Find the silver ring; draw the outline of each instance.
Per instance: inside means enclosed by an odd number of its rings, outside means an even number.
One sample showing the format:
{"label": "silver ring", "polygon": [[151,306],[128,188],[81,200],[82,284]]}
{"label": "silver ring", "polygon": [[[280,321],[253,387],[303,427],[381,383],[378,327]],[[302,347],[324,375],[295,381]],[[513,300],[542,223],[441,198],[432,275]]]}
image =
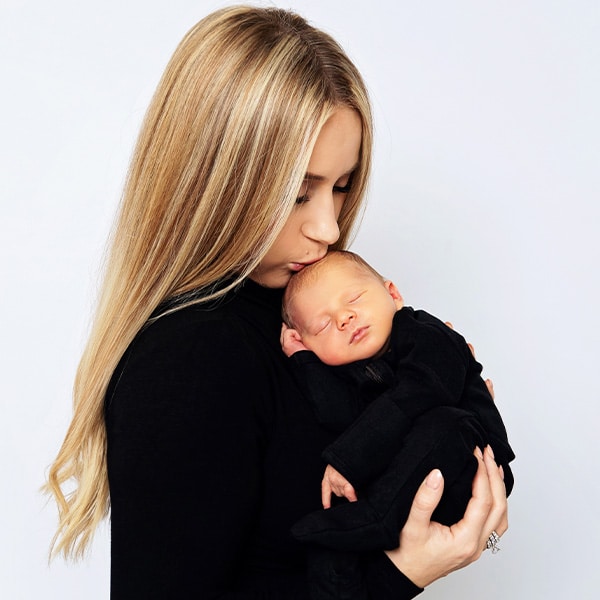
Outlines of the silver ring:
{"label": "silver ring", "polygon": [[501,549],[498,545],[499,540],[500,542],[500,537],[494,529],[490,535],[486,543],[486,548],[491,550],[491,554],[495,554],[501,550]]}

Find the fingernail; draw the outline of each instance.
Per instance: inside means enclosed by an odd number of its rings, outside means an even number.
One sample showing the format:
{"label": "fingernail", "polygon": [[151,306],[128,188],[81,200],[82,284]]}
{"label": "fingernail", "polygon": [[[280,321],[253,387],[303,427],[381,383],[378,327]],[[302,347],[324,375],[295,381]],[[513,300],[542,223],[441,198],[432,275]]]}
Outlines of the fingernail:
{"label": "fingernail", "polygon": [[483,459],[483,454],[481,449],[477,446],[475,450],[476,455],[478,458]]}
{"label": "fingernail", "polygon": [[435,490],[439,488],[442,482],[442,475],[440,469],[435,469],[427,476],[426,481],[426,485],[430,488]]}
{"label": "fingernail", "polygon": [[500,465],[499,470],[502,479],[503,481],[505,477],[503,467],[501,466]]}
{"label": "fingernail", "polygon": [[487,452],[488,451],[492,458],[495,458],[495,456],[492,448],[489,444],[486,448]]}

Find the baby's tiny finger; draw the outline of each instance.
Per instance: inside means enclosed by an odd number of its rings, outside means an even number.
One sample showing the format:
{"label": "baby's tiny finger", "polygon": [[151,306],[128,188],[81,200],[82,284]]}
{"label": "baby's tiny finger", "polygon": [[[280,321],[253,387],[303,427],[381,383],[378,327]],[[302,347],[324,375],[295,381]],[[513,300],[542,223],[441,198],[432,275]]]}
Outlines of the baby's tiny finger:
{"label": "baby's tiny finger", "polygon": [[330,508],[331,504],[331,495],[332,491],[329,483],[324,479],[321,486],[322,490],[322,504],[324,509]]}
{"label": "baby's tiny finger", "polygon": [[355,490],[351,484],[347,484],[344,488],[344,495],[349,502],[353,502],[357,501],[357,496]]}

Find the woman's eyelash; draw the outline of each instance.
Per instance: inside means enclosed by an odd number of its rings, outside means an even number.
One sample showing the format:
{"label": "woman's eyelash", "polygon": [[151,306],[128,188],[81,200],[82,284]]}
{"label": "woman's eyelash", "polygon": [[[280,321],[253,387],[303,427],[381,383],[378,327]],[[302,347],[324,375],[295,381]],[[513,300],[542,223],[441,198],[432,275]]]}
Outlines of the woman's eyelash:
{"label": "woman's eyelash", "polygon": [[333,187],[333,191],[337,193],[347,193],[351,191],[351,181],[349,180],[347,184],[344,186],[335,186]]}
{"label": "woman's eyelash", "polygon": [[[349,177],[348,181],[345,186],[333,185],[333,193],[349,193],[352,188],[352,182],[354,174],[353,172]],[[308,191],[308,189],[305,190],[307,191],[296,199],[296,204],[302,204],[308,201],[310,198]]]}
{"label": "woman's eyelash", "polygon": [[351,191],[354,174],[354,173],[355,172],[351,173],[345,186],[335,186],[333,187],[333,191],[337,193],[348,193]]}

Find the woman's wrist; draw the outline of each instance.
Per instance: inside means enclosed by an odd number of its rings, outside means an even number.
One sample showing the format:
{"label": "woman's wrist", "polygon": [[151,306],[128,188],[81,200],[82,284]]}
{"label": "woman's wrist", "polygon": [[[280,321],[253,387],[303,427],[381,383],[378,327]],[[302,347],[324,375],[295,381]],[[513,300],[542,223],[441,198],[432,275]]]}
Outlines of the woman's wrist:
{"label": "woman's wrist", "polygon": [[429,585],[434,581],[444,575],[443,573],[428,573],[433,565],[416,557],[412,558],[405,552],[398,548],[394,550],[385,551],[385,554],[399,572],[417,587],[423,589]]}
{"label": "woman's wrist", "polygon": [[423,588],[414,583],[405,573],[401,571],[391,558],[388,552],[376,552],[369,562],[369,567],[367,571],[367,584],[371,597],[381,600],[407,600],[413,598],[422,592]]}

